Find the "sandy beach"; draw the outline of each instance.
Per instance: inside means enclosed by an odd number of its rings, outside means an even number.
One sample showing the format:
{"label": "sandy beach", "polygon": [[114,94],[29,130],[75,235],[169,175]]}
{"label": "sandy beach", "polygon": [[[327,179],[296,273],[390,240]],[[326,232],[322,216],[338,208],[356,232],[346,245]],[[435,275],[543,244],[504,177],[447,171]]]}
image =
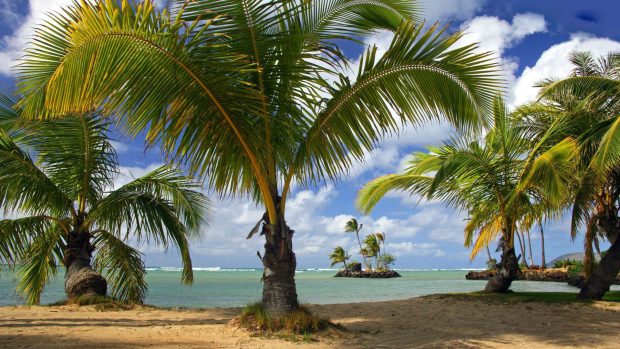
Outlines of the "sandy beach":
{"label": "sandy beach", "polygon": [[185,309],[161,309],[145,307],[119,311],[98,311],[91,306],[82,307],[72,306],[46,307],[13,306],[0,308],[0,348],[140,348],[147,347],[170,348],[339,348],[466,347],[503,348],[513,347],[546,348],[566,347],[601,348],[617,348],[620,331],[620,304],[607,302],[558,304],[534,302],[509,303],[450,296],[430,296],[398,301],[309,306],[311,310],[345,327],[346,332],[324,336],[317,342],[293,342],[275,338],[259,338],[229,324],[230,320],[239,313],[239,308]]}

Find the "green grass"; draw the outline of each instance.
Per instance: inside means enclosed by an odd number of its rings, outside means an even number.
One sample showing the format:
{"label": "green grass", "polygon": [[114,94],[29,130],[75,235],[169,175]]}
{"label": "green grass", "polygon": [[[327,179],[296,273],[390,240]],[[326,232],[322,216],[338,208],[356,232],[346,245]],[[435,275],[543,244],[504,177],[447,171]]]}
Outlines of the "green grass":
{"label": "green grass", "polygon": [[312,313],[304,306],[300,306],[298,310],[292,313],[279,318],[272,318],[264,309],[261,303],[257,302],[248,305],[244,307],[241,314],[238,318],[238,324],[242,327],[247,329],[257,334],[269,335],[273,335],[279,338],[294,341],[301,341],[308,342],[317,340],[313,335],[329,329],[340,328],[340,326],[332,323],[329,320],[320,318]]}
{"label": "green grass", "polygon": [[134,308],[135,304],[128,303],[117,300],[111,297],[104,296],[98,295],[83,295],[69,301],[67,300],[62,300],[46,305],[51,307],[56,306],[61,306],[65,305],[74,304],[81,306],[88,306],[92,305],[96,310],[101,311],[108,311],[129,310]]}
{"label": "green grass", "polygon": [[[480,292],[474,292],[470,293],[446,294],[435,295],[429,297],[438,297],[444,299],[455,299],[464,300],[475,299],[489,302],[490,303],[520,303],[529,302],[552,303],[587,303],[592,301],[578,299],[575,293],[561,292],[512,292],[500,294]],[[608,291],[602,300],[603,301],[614,302],[620,302],[620,291]]]}

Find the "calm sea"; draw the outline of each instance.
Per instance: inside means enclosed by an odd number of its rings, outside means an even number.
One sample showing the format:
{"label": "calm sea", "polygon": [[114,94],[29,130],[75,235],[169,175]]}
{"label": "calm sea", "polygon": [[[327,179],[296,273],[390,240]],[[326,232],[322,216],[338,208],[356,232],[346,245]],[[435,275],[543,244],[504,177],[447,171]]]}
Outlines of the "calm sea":
{"label": "calm sea", "polygon": [[[325,304],[404,299],[428,294],[441,293],[469,292],[483,289],[485,281],[465,281],[466,270],[399,270],[402,278],[383,279],[334,278],[335,270],[323,269],[297,270],[296,277],[299,299],[303,303]],[[263,270],[253,269],[196,268],[194,272],[194,282],[192,286],[183,286],[180,282],[180,270],[176,268],[149,268],[147,278],[149,286],[149,293],[144,302],[152,305],[170,307],[232,307],[241,306],[259,300],[262,288],[260,279]],[[517,281],[513,283],[513,291],[554,291],[574,292],[578,290],[563,283]],[[12,305],[21,303],[15,292],[16,278],[14,274],[3,272],[0,276],[0,305]],[[48,284],[41,300],[43,304],[64,299],[63,283],[64,279],[60,276]]]}

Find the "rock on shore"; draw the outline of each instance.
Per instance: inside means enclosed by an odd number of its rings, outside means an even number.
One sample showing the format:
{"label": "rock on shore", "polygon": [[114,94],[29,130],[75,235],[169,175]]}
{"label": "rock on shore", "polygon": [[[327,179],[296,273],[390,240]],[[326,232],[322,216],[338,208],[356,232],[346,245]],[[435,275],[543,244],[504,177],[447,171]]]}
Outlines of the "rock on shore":
{"label": "rock on shore", "polygon": [[[566,268],[554,268],[550,269],[534,269],[524,270],[521,274],[518,280],[537,281],[560,282],[566,282],[574,286],[579,286],[583,281],[583,276],[570,274]],[[471,271],[466,274],[466,280],[487,280],[494,275],[494,271],[484,270],[486,271]],[[620,284],[620,278],[617,278],[617,284]]]}

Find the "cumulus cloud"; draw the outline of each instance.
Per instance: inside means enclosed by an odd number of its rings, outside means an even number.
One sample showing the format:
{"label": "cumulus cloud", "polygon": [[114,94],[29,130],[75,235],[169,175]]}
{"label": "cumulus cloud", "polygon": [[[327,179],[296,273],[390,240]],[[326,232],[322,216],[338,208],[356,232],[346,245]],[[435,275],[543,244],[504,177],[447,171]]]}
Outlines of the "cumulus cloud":
{"label": "cumulus cloud", "polygon": [[590,51],[595,56],[607,55],[611,52],[620,52],[620,42],[605,38],[595,37],[589,34],[583,33],[578,33],[571,35],[570,40],[552,46],[543,52],[533,67],[526,67],[515,83],[513,98],[514,105],[518,105],[532,100],[536,98],[538,91],[539,90],[533,86],[543,78],[561,78],[567,76],[573,68],[569,61],[570,54],[575,51]]}
{"label": "cumulus cloud", "polygon": [[442,257],[446,255],[444,251],[438,248],[437,244],[433,243],[424,243],[402,242],[396,243],[386,243],[386,251],[396,256],[412,255],[413,256],[425,256]]}
{"label": "cumulus cloud", "polygon": [[497,17],[487,16],[480,16],[464,23],[462,27],[466,34],[460,44],[463,45],[473,43],[478,43],[480,52],[493,52],[495,56],[501,64],[504,76],[509,87],[509,97],[514,94],[513,89],[516,79],[516,72],[519,66],[516,58],[504,56],[505,51],[519,43],[528,36],[537,33],[545,32],[547,29],[547,24],[543,15],[532,13],[519,13],[514,16],[510,22]]}
{"label": "cumulus cloud", "polygon": [[422,3],[424,17],[430,22],[449,20],[462,20],[470,18],[478,12],[488,0],[424,0]]}

